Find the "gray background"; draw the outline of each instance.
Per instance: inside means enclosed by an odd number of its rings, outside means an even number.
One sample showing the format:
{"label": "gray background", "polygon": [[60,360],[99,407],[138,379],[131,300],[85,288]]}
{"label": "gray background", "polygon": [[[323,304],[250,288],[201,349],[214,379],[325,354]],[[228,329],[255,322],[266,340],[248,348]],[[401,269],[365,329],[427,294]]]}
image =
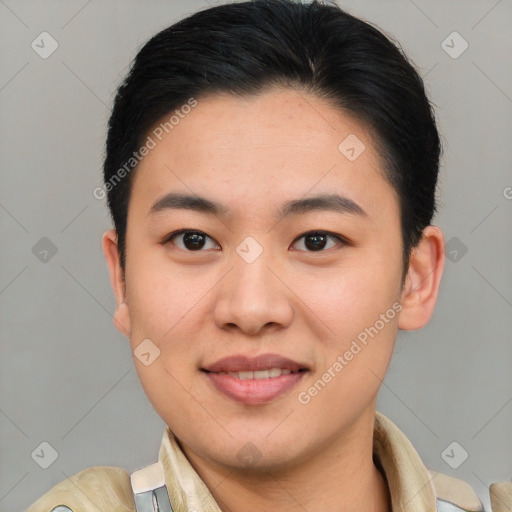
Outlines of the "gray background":
{"label": "gray background", "polygon": [[[131,472],[156,460],[164,425],[144,395],[135,372],[128,342],[112,325],[114,301],[100,244],[101,234],[111,226],[104,202],[94,198],[91,191],[100,184],[105,127],[115,89],[140,45],[152,35],[187,14],[209,6],[205,1],[0,0],[0,164],[2,168],[0,194],[1,245],[0,284],[1,338],[0,349],[0,511],[22,511],[50,487],[86,467],[98,465],[120,466]],[[391,418],[407,435],[428,467],[468,480],[489,508],[488,484],[512,478],[512,270],[512,195],[512,69],[511,0],[440,1],[412,0],[344,1],[339,4],[395,36],[420,70],[435,104],[446,149],[440,179],[440,212],[435,221],[451,245],[436,311],[429,325],[418,332],[400,333],[394,359],[379,396],[379,410]],[[43,60],[30,46],[43,30],[49,32],[60,46],[51,56]],[[49,469],[42,469],[31,455],[46,440],[59,454]],[[451,58],[441,45],[454,30],[470,44],[458,58]],[[460,461],[466,449],[469,457],[455,470],[440,455],[451,442],[457,441],[450,463]],[[44,257],[34,247],[45,236],[58,250]],[[448,39],[451,53],[461,50],[462,39]]]}

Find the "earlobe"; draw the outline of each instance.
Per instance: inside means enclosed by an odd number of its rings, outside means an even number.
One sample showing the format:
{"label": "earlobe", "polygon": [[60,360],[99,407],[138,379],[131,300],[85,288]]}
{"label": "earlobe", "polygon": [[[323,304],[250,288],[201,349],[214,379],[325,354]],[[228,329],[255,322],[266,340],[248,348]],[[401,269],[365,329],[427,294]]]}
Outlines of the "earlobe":
{"label": "earlobe", "polygon": [[444,236],[441,230],[435,226],[428,226],[423,230],[423,235],[418,245],[412,250],[408,272],[402,292],[401,302],[402,306],[398,322],[398,328],[405,330],[414,330],[424,327],[432,316],[437,298],[445,260]]}
{"label": "earlobe", "polygon": [[102,238],[102,244],[104,253],[109,269],[111,285],[116,299],[116,309],[114,315],[114,323],[117,329],[128,338],[130,337],[131,326],[130,321],[129,308],[126,299],[126,286],[124,273],[121,267],[120,262],[117,234],[115,230],[112,229],[105,232]]}

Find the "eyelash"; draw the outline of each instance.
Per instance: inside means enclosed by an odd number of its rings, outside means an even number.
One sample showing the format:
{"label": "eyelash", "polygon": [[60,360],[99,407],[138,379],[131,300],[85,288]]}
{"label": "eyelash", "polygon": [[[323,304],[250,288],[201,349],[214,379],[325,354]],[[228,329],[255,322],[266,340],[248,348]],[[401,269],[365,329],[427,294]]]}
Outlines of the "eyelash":
{"label": "eyelash", "polygon": [[[322,230],[313,230],[304,233],[296,238],[293,242],[292,245],[309,235],[309,236],[320,235],[324,235],[330,238],[337,240],[339,246],[349,245],[349,241],[340,235],[326,231]],[[166,236],[160,244],[165,245],[172,241],[172,239],[178,236],[183,234],[188,233],[200,234],[211,240],[214,240],[212,238],[202,231],[190,229],[182,229],[173,232]],[[318,251],[305,251],[312,253],[318,253],[325,252],[330,249],[322,249]],[[179,248],[187,252],[204,252],[203,248],[196,251]]]}

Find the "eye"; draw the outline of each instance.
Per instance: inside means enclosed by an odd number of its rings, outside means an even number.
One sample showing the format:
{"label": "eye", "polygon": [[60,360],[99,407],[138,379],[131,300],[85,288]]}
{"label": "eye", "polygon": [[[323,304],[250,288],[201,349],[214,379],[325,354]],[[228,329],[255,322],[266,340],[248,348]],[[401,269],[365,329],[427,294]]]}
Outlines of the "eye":
{"label": "eye", "polygon": [[[348,243],[344,238],[338,235],[324,231],[317,230],[306,233],[302,235],[294,241],[294,245],[300,240],[304,239],[303,245],[307,248],[308,252],[321,252],[325,249],[328,244],[328,239],[335,240],[337,243],[337,245],[347,245]],[[331,248],[332,246],[327,248],[327,249]]]}
{"label": "eye", "polygon": [[[210,237],[203,232],[195,230],[189,230],[183,229],[169,234],[162,242],[162,244],[172,243],[182,249],[191,252],[197,252],[203,249],[215,248],[220,250],[220,246]],[[294,241],[293,245],[296,245],[300,240],[304,239],[303,246],[308,252],[322,252],[326,249],[329,249],[338,245],[347,245],[349,242],[339,235],[320,230],[316,230],[303,234]],[[213,243],[213,247],[207,247],[209,239]],[[328,240],[336,242],[329,247]],[[175,240],[180,240],[181,244],[174,241]]]}
{"label": "eye", "polygon": [[[220,248],[218,244],[210,237],[201,231],[189,230],[182,229],[174,232],[169,235],[163,240],[162,244],[166,244],[170,242],[184,250],[191,251],[201,251],[207,244],[207,240],[214,242],[214,248]],[[182,240],[182,245],[172,242],[175,239]]]}

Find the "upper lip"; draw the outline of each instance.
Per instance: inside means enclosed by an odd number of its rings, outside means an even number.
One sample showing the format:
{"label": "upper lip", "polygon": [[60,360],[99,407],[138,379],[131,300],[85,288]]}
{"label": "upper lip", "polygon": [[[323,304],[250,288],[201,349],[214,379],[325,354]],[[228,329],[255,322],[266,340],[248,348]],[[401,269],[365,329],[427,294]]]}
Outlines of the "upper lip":
{"label": "upper lip", "polygon": [[275,354],[264,354],[254,357],[250,357],[243,355],[236,355],[223,358],[218,360],[212,364],[204,367],[202,369],[213,373],[224,372],[256,371],[275,368],[284,369],[288,369],[293,372],[309,369],[305,365],[282,356]]}

